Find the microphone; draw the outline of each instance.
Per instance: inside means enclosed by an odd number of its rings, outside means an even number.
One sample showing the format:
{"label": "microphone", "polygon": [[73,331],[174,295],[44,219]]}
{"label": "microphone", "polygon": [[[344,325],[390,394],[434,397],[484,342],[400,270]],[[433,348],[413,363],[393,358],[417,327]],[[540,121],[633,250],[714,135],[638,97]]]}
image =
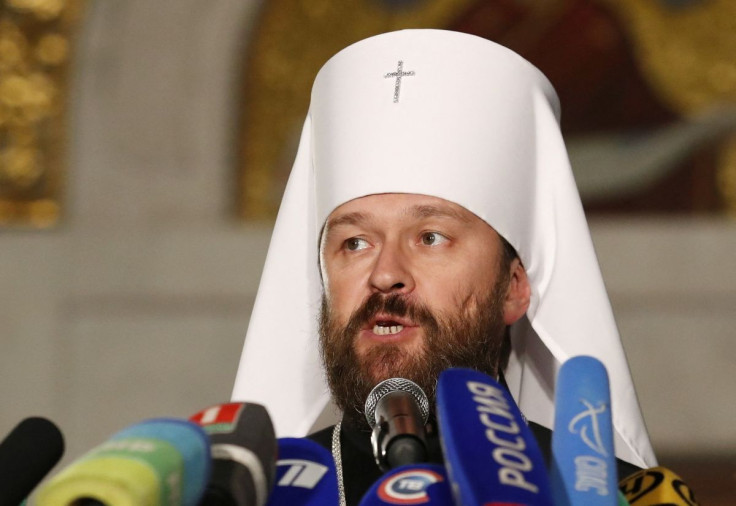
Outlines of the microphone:
{"label": "microphone", "polygon": [[203,497],[199,504],[203,506],[264,506],[274,484],[276,458],[278,449],[273,426],[269,414],[264,406],[253,403],[227,403],[205,409],[192,416],[190,420],[201,426],[210,437],[212,461],[212,472]]}
{"label": "microphone", "polygon": [[384,471],[403,465],[427,461],[427,447],[424,427],[429,413],[429,403],[426,395],[418,385],[404,378],[392,378],[383,381],[374,387],[367,397],[364,410],[367,421],[372,429],[371,441],[377,465]]}
{"label": "microphone", "polygon": [[407,504],[421,504],[442,506],[454,504],[451,490],[444,467],[436,464],[413,464],[399,467],[388,472],[377,481],[362,498],[359,506],[363,506]]}
{"label": "microphone", "polygon": [[619,482],[619,489],[632,506],[653,506],[657,505],[680,506],[698,506],[694,493],[677,474],[665,467],[661,466],[642,470],[627,477]]}
{"label": "microphone", "polygon": [[59,461],[64,451],[64,441],[61,432],[53,422],[41,417],[28,417],[17,424],[0,444],[0,506],[18,506],[31,492],[44,477]]}
{"label": "microphone", "polygon": [[210,471],[209,442],[207,435],[199,426],[185,420],[165,418],[144,421],[124,429],[68,466],[41,488],[36,504],[40,506],[66,506],[101,503],[108,506],[149,505],[172,505],[195,506],[203,493]]}
{"label": "microphone", "polygon": [[531,506],[553,506],[549,482],[542,453],[516,404],[507,390],[487,375],[470,369],[450,368],[440,374],[437,391],[437,414],[440,439],[446,467],[456,503],[465,505],[520,504]]}
{"label": "microphone", "polygon": [[276,483],[267,504],[269,506],[313,506],[336,505],[339,501],[337,474],[334,461],[330,452],[317,443],[308,439],[298,438],[279,438],[278,443],[278,449],[279,457],[276,463]]}
{"label": "microphone", "polygon": [[609,381],[605,367],[598,359],[588,356],[576,356],[563,363],[557,375],[555,399],[555,416],[551,447],[550,481],[553,495],[557,504],[576,506],[618,506],[617,471],[614,448]]}

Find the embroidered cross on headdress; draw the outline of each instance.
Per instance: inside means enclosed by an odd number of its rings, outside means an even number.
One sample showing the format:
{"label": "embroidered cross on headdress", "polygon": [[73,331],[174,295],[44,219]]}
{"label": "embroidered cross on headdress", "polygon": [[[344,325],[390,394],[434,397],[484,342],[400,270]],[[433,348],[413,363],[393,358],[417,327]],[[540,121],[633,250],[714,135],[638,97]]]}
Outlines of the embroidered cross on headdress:
{"label": "embroidered cross on headdress", "polygon": [[385,73],[384,78],[394,77],[396,78],[394,90],[393,102],[398,104],[400,91],[402,77],[407,76],[414,76],[416,72],[412,71],[403,72],[403,61],[399,59],[398,64],[397,71],[395,72]]}

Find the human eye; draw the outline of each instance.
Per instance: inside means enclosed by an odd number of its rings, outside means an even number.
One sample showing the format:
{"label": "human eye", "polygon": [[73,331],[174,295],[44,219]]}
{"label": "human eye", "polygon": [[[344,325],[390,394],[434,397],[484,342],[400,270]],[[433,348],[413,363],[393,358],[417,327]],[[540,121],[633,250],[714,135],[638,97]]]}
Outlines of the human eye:
{"label": "human eye", "polygon": [[437,232],[425,232],[420,235],[421,244],[429,246],[435,246],[447,242],[449,239],[445,236]]}
{"label": "human eye", "polygon": [[368,243],[365,239],[357,237],[351,237],[344,241],[343,245],[346,250],[353,251],[357,251],[362,250],[368,247]]}

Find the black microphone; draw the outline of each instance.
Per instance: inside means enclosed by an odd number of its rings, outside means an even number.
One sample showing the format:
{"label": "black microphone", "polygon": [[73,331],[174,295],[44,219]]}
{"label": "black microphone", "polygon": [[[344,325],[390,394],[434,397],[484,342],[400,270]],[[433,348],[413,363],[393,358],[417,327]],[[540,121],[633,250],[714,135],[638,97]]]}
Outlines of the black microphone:
{"label": "black microphone", "polygon": [[192,416],[190,420],[200,425],[210,436],[213,463],[212,474],[199,506],[263,506],[271,493],[274,484],[278,446],[270,416],[264,406],[254,403],[233,402],[219,405],[206,409]]}
{"label": "black microphone", "polygon": [[41,417],[30,417],[21,421],[0,444],[0,506],[18,506],[31,492],[60,459],[64,451],[64,441],[61,432],[53,422]]}
{"label": "black microphone", "polygon": [[374,456],[379,467],[385,471],[404,465],[425,462],[428,454],[424,427],[429,413],[429,403],[426,395],[418,385],[404,378],[392,378],[383,381],[374,387],[367,398],[364,409],[366,418],[373,430],[371,439]]}

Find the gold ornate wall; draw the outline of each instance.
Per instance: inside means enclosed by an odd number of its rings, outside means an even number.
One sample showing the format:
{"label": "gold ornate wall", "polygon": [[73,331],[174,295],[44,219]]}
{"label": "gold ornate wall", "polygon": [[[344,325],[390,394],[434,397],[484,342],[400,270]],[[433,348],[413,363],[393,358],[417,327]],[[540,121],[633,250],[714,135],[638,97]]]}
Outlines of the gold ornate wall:
{"label": "gold ornate wall", "polygon": [[[629,32],[635,43],[638,59],[644,75],[663,101],[683,116],[693,116],[711,108],[732,107],[736,112],[736,3],[732,0],[716,0],[683,2],[681,6],[673,8],[658,0],[606,0],[626,22]],[[718,190],[724,200],[727,214],[736,217],[736,133],[732,133],[720,146],[716,169]]]}
{"label": "gold ornate wall", "polygon": [[3,0],[0,4],[0,226],[15,226],[41,228],[53,226],[60,218],[64,178],[66,167],[67,111],[70,65],[74,37],[81,19],[83,0]]}
{"label": "gold ornate wall", "polygon": [[[244,108],[241,132],[240,215],[247,219],[274,218],[295,152],[301,125],[308,106],[311,83],[319,67],[334,53],[353,42],[377,33],[403,28],[430,27],[466,30],[482,35],[482,30],[505,34],[504,43],[522,53],[540,42],[534,39],[542,33],[540,25],[554,25],[558,13],[585,12],[598,8],[610,10],[623,28],[637,69],[653,97],[675,117],[684,118],[695,116],[708,108],[736,104],[736,3],[732,0],[551,0],[544,2],[522,2],[514,0],[266,0],[249,46],[244,85]],[[736,140],[735,136],[720,143],[721,155],[714,156],[718,201],[710,206],[736,215]],[[560,47],[536,45],[536,51],[560,52]],[[580,54],[573,51],[557,58],[576,58]]]}
{"label": "gold ornate wall", "polygon": [[657,91],[658,96],[683,115],[695,114],[710,106],[728,103],[736,103],[736,3],[731,0],[716,0],[679,2],[656,0],[605,0],[609,5],[618,12],[634,43],[635,52],[644,76]]}

